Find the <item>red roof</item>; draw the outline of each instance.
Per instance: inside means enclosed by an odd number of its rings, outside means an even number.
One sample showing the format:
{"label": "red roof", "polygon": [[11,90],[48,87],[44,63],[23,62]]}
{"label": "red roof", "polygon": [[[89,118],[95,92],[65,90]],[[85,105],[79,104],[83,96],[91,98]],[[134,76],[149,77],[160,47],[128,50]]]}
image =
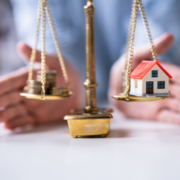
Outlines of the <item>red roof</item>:
{"label": "red roof", "polygon": [[153,67],[153,66],[157,64],[164,72],[169,78],[173,78],[172,77],[159,63],[159,61],[147,61],[143,60],[134,70],[131,74],[131,76],[130,77],[134,79],[142,79]]}

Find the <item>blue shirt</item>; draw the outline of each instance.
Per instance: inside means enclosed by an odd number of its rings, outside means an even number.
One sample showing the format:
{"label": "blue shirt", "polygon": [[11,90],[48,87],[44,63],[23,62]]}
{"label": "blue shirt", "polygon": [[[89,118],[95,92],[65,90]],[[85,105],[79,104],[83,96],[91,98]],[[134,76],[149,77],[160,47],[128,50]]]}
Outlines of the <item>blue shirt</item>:
{"label": "blue shirt", "polygon": [[[112,65],[124,52],[127,36],[132,5],[132,0],[93,0],[96,8],[95,15],[95,39],[96,61],[96,73],[97,81],[99,85],[97,89],[98,97],[99,100],[103,100],[107,99],[107,94],[110,69]],[[70,62],[76,66],[85,78],[85,18],[83,6],[86,4],[86,0],[49,0],[49,2],[59,39],[63,54]],[[180,30],[180,0],[143,0],[144,5],[151,31],[153,38],[155,38],[166,32],[171,32],[175,37],[175,43],[169,52],[168,52],[159,59],[170,62],[180,66],[180,38],[179,34]],[[32,46],[37,15],[37,0],[11,0],[13,6],[16,25],[19,39],[25,41]],[[135,45],[143,44],[148,42],[143,24],[139,14],[136,34]],[[46,49],[48,53],[55,52],[55,49],[52,38],[50,33],[49,26],[47,26],[47,36]]]}

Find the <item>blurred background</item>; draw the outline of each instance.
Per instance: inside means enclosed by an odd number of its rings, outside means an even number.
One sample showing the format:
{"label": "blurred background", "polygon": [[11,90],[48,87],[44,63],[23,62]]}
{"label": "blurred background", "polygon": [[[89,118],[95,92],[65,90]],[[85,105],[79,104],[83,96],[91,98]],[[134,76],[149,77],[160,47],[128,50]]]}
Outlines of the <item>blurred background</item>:
{"label": "blurred background", "polygon": [[16,45],[18,41],[13,14],[12,9],[11,2],[10,4],[9,0],[0,0],[0,75],[2,75],[15,70],[19,68],[20,67],[25,65],[25,62],[21,60],[17,53],[16,49]]}
{"label": "blurred background", "polygon": [[[96,7],[95,18],[95,37],[96,59],[96,69],[97,81],[99,85],[97,89],[98,96],[98,102],[106,103],[110,69],[113,63],[124,53],[126,42],[132,5],[132,0],[110,0],[99,1],[94,2]],[[0,75],[2,75],[17,69],[22,66],[28,65],[27,63],[21,59],[16,51],[16,45],[19,40],[21,40],[32,46],[36,24],[38,0],[0,0]],[[63,54],[67,61],[71,62],[80,72],[82,75],[84,81],[85,78],[85,19],[83,6],[86,4],[86,0],[49,0],[51,10]],[[166,32],[169,32],[173,34],[175,38],[175,42],[172,48],[165,54],[159,58],[164,61],[171,62],[176,65],[180,65],[179,56],[180,58],[180,38],[179,34],[180,30],[180,0],[143,0],[146,12],[153,38],[156,38]],[[139,15],[137,26],[135,45],[141,45],[148,42],[143,24],[140,16]],[[55,49],[48,24],[47,26],[46,37],[46,53],[55,53]],[[40,42],[38,45],[38,49],[40,49]]]}

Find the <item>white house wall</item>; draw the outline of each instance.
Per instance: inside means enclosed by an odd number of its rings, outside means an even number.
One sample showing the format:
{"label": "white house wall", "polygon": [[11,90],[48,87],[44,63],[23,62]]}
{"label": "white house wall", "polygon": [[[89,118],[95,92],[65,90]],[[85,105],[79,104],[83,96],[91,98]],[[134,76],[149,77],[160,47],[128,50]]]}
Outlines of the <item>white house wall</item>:
{"label": "white house wall", "polygon": [[131,84],[130,93],[135,94],[143,94],[143,87],[142,82],[144,81],[137,79],[137,88],[135,88],[135,79],[131,79]]}
{"label": "white house wall", "polygon": [[[143,94],[146,94],[146,82],[149,81],[153,81],[154,83],[154,94],[159,93],[168,93],[169,91],[169,78],[161,69],[158,65],[155,65],[145,76],[143,79]],[[165,89],[158,89],[157,85],[158,81],[165,81]],[[158,72],[158,77],[154,77],[153,79],[152,75],[152,70],[157,70]]]}

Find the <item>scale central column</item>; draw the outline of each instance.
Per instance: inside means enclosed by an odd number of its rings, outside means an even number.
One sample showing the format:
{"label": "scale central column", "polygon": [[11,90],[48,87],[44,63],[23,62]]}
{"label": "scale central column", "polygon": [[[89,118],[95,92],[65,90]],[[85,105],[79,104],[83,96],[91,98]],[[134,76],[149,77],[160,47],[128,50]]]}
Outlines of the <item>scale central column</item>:
{"label": "scale central column", "polygon": [[72,110],[70,114],[65,116],[64,119],[68,121],[69,131],[72,137],[75,138],[81,136],[98,136],[105,137],[108,135],[110,128],[110,122],[113,117],[110,113],[113,111],[109,109],[104,109],[102,108],[98,109],[96,105],[96,88],[97,86],[95,72],[95,53],[94,32],[94,15],[95,9],[93,4],[93,0],[87,0],[87,5],[84,7],[86,16],[86,80],[84,83],[85,89],[86,87],[86,105],[84,109],[74,110]]}
{"label": "scale central column", "polygon": [[94,16],[95,8],[93,4],[93,0],[87,0],[87,5],[84,7],[86,16],[86,80],[84,83],[84,85],[86,89],[86,103],[85,112],[94,113],[98,112],[98,108],[96,106],[96,88],[98,84],[96,83],[95,68],[95,52],[94,33]]}

